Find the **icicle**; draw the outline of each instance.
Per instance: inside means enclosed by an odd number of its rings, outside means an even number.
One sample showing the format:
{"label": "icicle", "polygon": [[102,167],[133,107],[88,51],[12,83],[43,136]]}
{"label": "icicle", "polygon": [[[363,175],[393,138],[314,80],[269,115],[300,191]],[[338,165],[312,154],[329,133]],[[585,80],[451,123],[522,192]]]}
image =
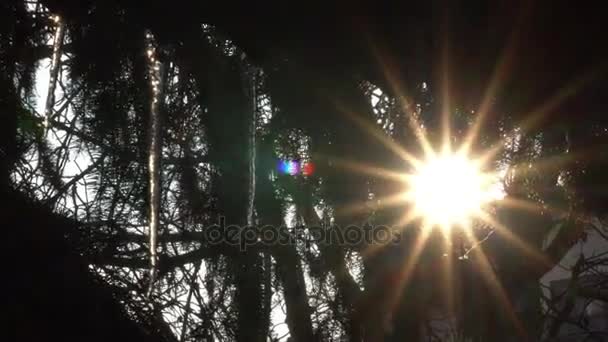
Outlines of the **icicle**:
{"label": "icicle", "polygon": [[158,271],[157,238],[158,234],[160,207],[160,153],[161,149],[160,126],[160,98],[161,100],[162,78],[161,73],[162,65],[155,56],[154,37],[150,32],[146,32],[145,36],[146,40],[146,56],[148,60],[148,73],[152,95],[152,99],[150,105],[150,124],[149,128],[150,132],[148,168],[149,172],[149,236],[150,268],[150,282],[148,290],[148,298],[152,294]]}
{"label": "icicle", "polygon": [[249,142],[248,147],[249,151],[249,175],[248,194],[247,217],[247,225],[251,227],[254,225],[254,207],[256,183],[255,181],[256,171],[255,167],[256,157],[256,133],[257,111],[257,76],[257,68],[252,67],[251,81],[252,114],[252,116],[249,125]]}
{"label": "icicle", "polygon": [[44,129],[46,135],[49,125],[49,123],[55,103],[55,91],[58,78],[60,61],[62,53],[62,49],[65,33],[65,24],[58,15],[56,15],[51,17],[52,21],[57,25],[55,31],[53,42],[53,52],[51,60],[49,84],[44,111]]}

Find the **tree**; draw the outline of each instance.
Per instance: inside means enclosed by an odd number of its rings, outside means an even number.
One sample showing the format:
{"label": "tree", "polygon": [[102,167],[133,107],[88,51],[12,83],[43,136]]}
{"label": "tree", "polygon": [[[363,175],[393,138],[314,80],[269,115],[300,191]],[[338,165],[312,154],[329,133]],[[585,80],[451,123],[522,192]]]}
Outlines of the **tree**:
{"label": "tree", "polygon": [[[451,316],[463,337],[479,340],[537,339],[557,333],[550,312],[566,312],[568,305],[552,303],[543,315],[538,281],[589,228],[588,220],[605,215],[604,176],[606,132],[604,89],[606,76],[596,67],[607,55],[594,44],[588,46],[583,39],[597,18],[585,12],[585,24],[560,21],[568,16],[557,5],[555,18],[543,16],[541,6],[413,4],[404,18],[353,16],[364,5],[343,9],[346,20],[324,11],[315,25],[295,14],[277,23],[266,4],[230,9],[253,19],[231,19],[207,5],[167,4],[64,2],[46,0],[38,2],[9,1],[2,9],[0,60],[3,73],[0,107],[7,115],[1,143],[3,189],[15,190],[70,219],[69,243],[92,267],[93,273],[110,287],[129,294],[124,304],[131,313],[144,313],[163,337],[167,326],[178,340],[278,340],[286,330],[292,340],[420,340],[442,332],[430,323],[435,310]],[[494,222],[476,226],[471,242],[446,246],[439,234],[429,233],[426,246],[417,252],[416,245],[425,234],[418,223],[397,224],[407,205],[383,206],[383,199],[395,196],[401,182],[380,177],[374,168],[403,174],[410,168],[397,151],[421,152],[418,133],[423,132],[434,145],[441,143],[442,111],[450,112],[451,140],[459,143],[470,130],[477,132],[472,149],[477,154],[498,146],[487,167],[506,170],[504,189],[507,198],[494,206]],[[32,91],[37,62],[61,50],[50,84],[63,94],[47,104],[48,138],[38,134],[43,117],[36,112]],[[368,226],[396,226],[405,232],[400,242],[380,248],[366,243],[323,243],[313,237],[343,237],[352,226],[362,234]],[[311,162],[316,168],[310,176],[278,175],[276,164],[279,159]],[[253,234],[252,225],[284,238],[283,243],[265,243]],[[56,31],[55,15],[61,17],[62,48],[49,46],[48,35]],[[156,75],[150,58],[146,31],[155,39],[154,57],[164,65]],[[214,242],[212,232],[236,233],[247,246],[230,243],[231,235]],[[158,226],[149,235],[146,228],[158,204]],[[445,268],[452,272],[452,286],[446,289],[440,275]],[[380,4],[369,13],[386,14],[397,9]],[[541,40],[549,43],[545,53],[532,45]],[[155,146],[148,143],[152,132],[160,133]],[[276,329],[277,320],[284,320],[288,329]],[[579,120],[568,114],[574,111],[584,113]],[[584,261],[597,267],[606,260]],[[547,56],[556,56],[551,65],[544,65]],[[557,29],[547,35],[546,24]],[[465,240],[456,232],[453,241]],[[146,297],[151,282],[155,290]],[[222,224],[231,229],[213,230]]]}

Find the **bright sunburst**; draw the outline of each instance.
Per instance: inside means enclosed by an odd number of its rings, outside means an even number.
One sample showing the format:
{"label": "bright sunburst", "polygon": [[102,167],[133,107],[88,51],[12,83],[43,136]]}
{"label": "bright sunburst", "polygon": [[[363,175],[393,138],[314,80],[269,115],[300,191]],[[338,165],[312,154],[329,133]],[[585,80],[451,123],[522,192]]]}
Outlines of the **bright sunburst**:
{"label": "bright sunburst", "polygon": [[[484,126],[494,109],[497,93],[508,76],[519,37],[520,29],[515,29],[495,67],[477,108],[471,112],[470,121],[465,132],[451,129],[453,106],[450,92],[453,86],[450,82],[449,42],[444,41],[440,57],[438,90],[441,106],[439,128],[433,123],[427,127],[421,122],[420,108],[415,96],[409,96],[406,85],[397,77],[403,72],[391,68],[394,63],[390,54],[385,54],[381,47],[372,44],[372,51],[382,69],[391,93],[398,95],[378,112],[383,113],[396,105],[401,110],[400,125],[408,137],[414,137],[419,145],[413,148],[421,153],[413,153],[400,144],[408,141],[401,132],[386,132],[385,126],[380,126],[336,102],[340,111],[405,162],[401,170],[389,169],[332,156],[332,162],[349,170],[370,175],[391,183],[398,182],[406,186],[404,190],[380,187],[378,196],[374,193],[369,203],[355,203],[339,208],[342,215],[392,208],[404,213],[394,218],[390,211],[390,226],[399,230],[411,228],[414,221],[418,221],[419,232],[409,248],[398,276],[398,284],[391,291],[393,296],[391,310],[395,308],[419,261],[429,239],[434,238],[433,227],[441,228],[448,252],[463,247],[467,249],[461,261],[471,252],[483,280],[509,316],[516,329],[524,331],[490,260],[482,248],[475,248],[487,238],[480,240],[475,227],[478,222],[483,230],[490,229],[511,245],[537,261],[546,263],[546,256],[505,226],[495,214],[508,207],[535,213],[549,209],[533,201],[507,196],[502,187],[503,170],[492,163],[504,150],[513,148],[511,141],[524,132],[532,130],[550,113],[577,92],[598,74],[596,69],[582,75],[573,82],[560,89],[543,103],[521,116],[526,118],[514,128],[501,133],[502,139],[489,144],[480,144]],[[451,281],[453,274],[451,253],[444,253],[445,286],[448,311],[453,304]],[[373,255],[387,245],[371,243],[363,252],[363,258]],[[550,160],[535,164],[539,169],[557,161]],[[449,229],[459,227],[454,235]],[[452,243],[452,237],[457,237],[458,243]],[[453,149],[456,141],[459,149]]]}
{"label": "bright sunburst", "polygon": [[422,218],[430,226],[437,226],[447,229],[456,225],[466,225],[468,221],[479,216],[483,209],[484,204],[491,200],[490,191],[490,176],[482,172],[480,163],[462,154],[448,153],[444,153],[430,157],[415,168],[414,174],[407,176],[408,189],[406,193],[406,199],[412,203],[415,215]]}

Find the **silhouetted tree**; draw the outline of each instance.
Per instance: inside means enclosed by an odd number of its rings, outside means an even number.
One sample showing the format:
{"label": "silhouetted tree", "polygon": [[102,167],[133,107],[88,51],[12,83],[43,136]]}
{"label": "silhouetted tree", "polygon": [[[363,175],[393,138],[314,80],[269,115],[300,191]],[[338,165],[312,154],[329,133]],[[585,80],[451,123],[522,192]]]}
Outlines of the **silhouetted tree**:
{"label": "silhouetted tree", "polygon": [[[0,5],[0,110],[3,114],[0,142],[2,191],[6,199],[16,199],[5,230],[17,230],[16,224],[33,225],[12,238],[11,252],[46,258],[54,270],[70,269],[82,290],[73,298],[83,301],[75,309],[84,311],[97,305],[90,292],[110,293],[122,318],[107,324],[139,324],[150,338],[185,341],[206,340],[273,341],[277,340],[310,341],[318,340],[385,341],[449,339],[432,321],[439,311],[463,339],[490,341],[553,339],[571,312],[572,303],[544,301],[539,281],[588,230],[605,230],[607,145],[605,47],[590,37],[602,27],[600,18],[588,8],[575,21],[568,10],[555,4],[550,15],[541,4],[502,2],[415,2],[405,8],[356,4],[324,10],[313,19],[298,13],[273,14],[274,6],[153,2],[31,1],[9,0]],[[473,130],[472,155],[495,151],[484,167],[503,171],[505,199],[492,204],[493,223],[476,222],[468,243],[461,232],[453,231],[450,245],[435,231],[421,250],[416,247],[424,232],[417,221],[396,225],[404,232],[399,244],[321,243],[312,237],[342,237],[352,225],[363,235],[368,226],[394,226],[409,208],[384,204],[404,189],[400,181],[379,176],[375,170],[404,173],[412,170],[399,151],[422,155],[418,136],[423,133],[436,148],[441,143],[442,113],[449,113],[450,141],[459,146]],[[47,102],[40,114],[34,92],[37,69],[47,64],[51,60]],[[313,163],[313,174],[293,176],[276,172],[277,161],[290,159]],[[238,227],[232,232],[248,238],[247,249],[216,236],[218,225]],[[569,293],[606,301],[603,288],[571,285]],[[573,272],[575,282],[585,269],[600,269],[608,259],[582,260]],[[263,243],[263,235],[250,237],[251,227],[263,227],[283,239],[282,243]],[[26,215],[29,209],[52,221],[40,227]],[[37,267],[19,261],[11,271],[21,277],[28,266],[35,275]],[[50,273],[19,282],[55,283]],[[61,235],[44,232],[46,228],[61,229]],[[25,315],[16,320],[44,320]],[[62,268],[62,252],[70,262]],[[65,325],[68,332],[80,319]],[[29,316],[39,308],[27,306]]]}

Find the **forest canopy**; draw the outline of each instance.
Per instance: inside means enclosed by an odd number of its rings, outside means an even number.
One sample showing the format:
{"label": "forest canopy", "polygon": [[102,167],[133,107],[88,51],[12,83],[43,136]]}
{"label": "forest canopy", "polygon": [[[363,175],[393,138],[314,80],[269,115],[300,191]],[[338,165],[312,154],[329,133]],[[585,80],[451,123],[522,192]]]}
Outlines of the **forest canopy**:
{"label": "forest canopy", "polygon": [[[82,286],[95,288],[118,301],[122,314],[156,339],[170,341],[395,341],[400,340],[553,341],[574,312],[567,296],[576,295],[606,304],[606,255],[582,256],[569,272],[571,283],[565,296],[552,299],[540,279],[590,233],[602,240],[607,237],[608,183],[607,49],[602,40],[603,18],[597,9],[522,1],[418,1],[400,6],[359,2],[293,9],[272,4],[111,1],[7,0],[0,4],[0,140],[2,194],[16,208],[4,229],[18,231],[12,251],[26,253],[40,246],[63,245],[81,263]],[[606,335],[576,323],[587,336],[601,341]],[[26,211],[39,213],[42,226],[28,222]],[[590,285],[577,279],[592,275],[598,281]],[[56,266],[63,262],[49,257],[45,263]],[[21,275],[26,262],[11,269]]]}

